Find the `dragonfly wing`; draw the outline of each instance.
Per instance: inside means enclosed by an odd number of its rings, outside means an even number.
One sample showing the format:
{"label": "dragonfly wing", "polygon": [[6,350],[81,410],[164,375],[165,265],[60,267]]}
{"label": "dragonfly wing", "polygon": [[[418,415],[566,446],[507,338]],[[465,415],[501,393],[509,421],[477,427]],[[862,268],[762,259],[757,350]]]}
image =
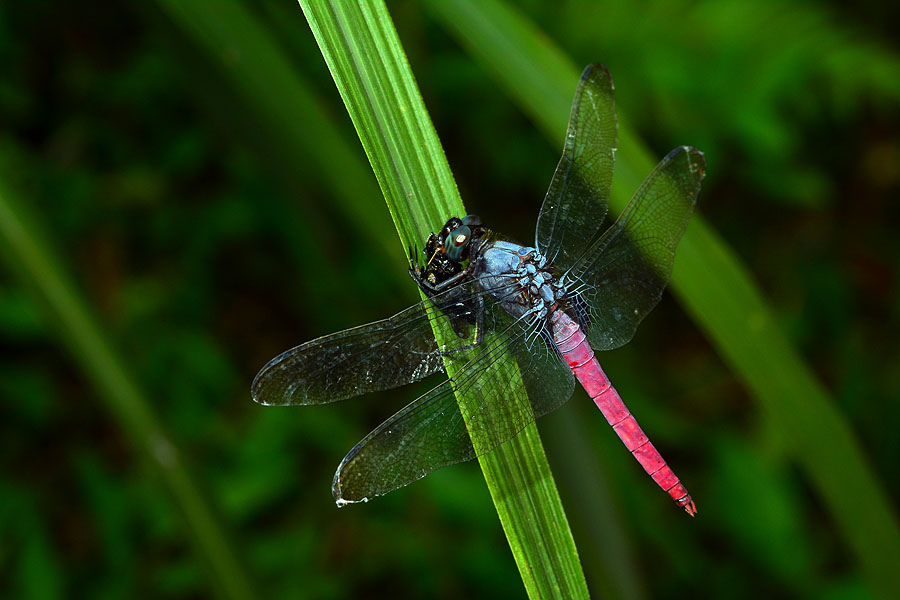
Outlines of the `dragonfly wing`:
{"label": "dragonfly wing", "polygon": [[623,345],[631,339],[639,323],[658,302],[671,273],[676,248],[691,216],[705,171],[705,160],[701,151],[685,145],[670,152],[647,177],[617,221],[600,237],[570,273],[575,282],[574,287],[582,297],[589,311],[588,339],[595,350],[608,350]]}
{"label": "dragonfly wing", "polygon": [[[408,484],[441,467],[468,460],[492,450],[517,434],[535,419],[553,410],[569,399],[574,386],[572,375],[555,351],[543,342],[538,325],[512,320],[496,303],[487,310],[487,321],[494,321],[484,341],[470,353],[472,358],[448,380],[408,405],[377,428],[356,445],[340,464],[334,478],[333,493],[338,504],[364,501]],[[469,430],[478,443],[477,449],[473,445]],[[518,381],[524,382],[525,394]]]}
{"label": "dragonfly wing", "polygon": [[267,405],[295,405],[322,404],[345,399],[369,392],[389,389],[414,382],[444,369],[443,354],[455,346],[463,346],[472,340],[454,339],[446,348],[438,348],[432,329],[432,321],[448,321],[445,310],[461,323],[471,312],[474,301],[481,293],[473,282],[447,291],[427,301],[415,305],[389,318],[321,337],[284,352],[265,365],[254,379],[251,390],[254,401]]}
{"label": "dragonfly wing", "polygon": [[567,270],[573,265],[598,234],[607,212],[617,135],[612,78],[605,66],[595,63],[586,68],[578,85],[572,105],[563,153],[553,177],[539,214],[536,230],[536,247],[562,270]]}
{"label": "dragonfly wing", "polygon": [[[553,411],[568,400],[574,388],[574,380],[571,372],[558,354],[546,330],[546,320],[527,317],[513,318],[502,307],[500,303],[490,304],[485,320],[488,334],[475,359],[466,364],[463,370],[453,375],[452,379],[458,381],[457,388],[460,392],[459,403],[470,431],[475,432],[477,455],[483,454],[511,438],[536,419]],[[481,378],[489,377],[489,386],[482,385]]]}
{"label": "dragonfly wing", "polygon": [[453,393],[453,382],[448,380],[398,412],[369,434],[354,447],[341,462],[335,474],[332,490],[338,505],[355,502],[363,502],[375,496],[381,495],[419,479],[438,468],[474,458],[475,453]]}

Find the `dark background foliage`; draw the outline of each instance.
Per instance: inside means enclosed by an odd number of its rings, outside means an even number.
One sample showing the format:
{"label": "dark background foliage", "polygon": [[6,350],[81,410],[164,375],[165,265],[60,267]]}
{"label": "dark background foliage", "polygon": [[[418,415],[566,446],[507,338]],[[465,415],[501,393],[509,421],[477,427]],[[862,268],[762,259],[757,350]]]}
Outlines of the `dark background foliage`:
{"label": "dark background foliage", "polygon": [[[280,597],[522,597],[523,588],[476,464],[453,467],[367,505],[336,511],[328,487],[342,455],[368,431],[423,390],[421,385],[322,408],[264,409],[249,401],[249,383],[260,366],[279,351],[313,337],[392,314],[417,299],[393,226],[378,197],[360,197],[349,215],[321,175],[322,156],[305,155],[285,145],[270,117],[248,108],[247,96],[164,10],[152,3],[38,1],[0,6],[0,177],[21,196],[180,449],[260,591]],[[900,137],[900,59],[892,25],[900,16],[888,3],[729,2],[525,2],[522,10],[577,62],[604,61],[615,77],[619,107],[659,157],[677,144],[693,144],[706,151],[710,169],[698,208],[753,273],[788,336],[831,392],[892,499],[899,495],[900,424],[900,240]],[[574,416],[586,428],[621,528],[613,542],[591,527],[591,513],[567,509],[592,591],[630,597],[769,597],[868,598],[872,595],[814,490],[785,455],[786,440],[759,418],[743,387],[668,295],[628,346],[601,358],[623,396],[698,501],[700,516],[693,522],[678,512],[630,459],[580,390],[568,406],[541,425],[552,463],[565,473],[580,459],[564,435]],[[189,545],[176,509],[67,352],[60,351],[56,329],[12,268],[0,270],[0,591],[7,597],[207,596],[209,577]],[[396,2],[390,9],[468,208],[515,239],[530,241],[538,208],[559,153],[417,2]],[[246,3],[361,158],[354,132],[298,6],[286,0]],[[617,546],[630,588],[609,584],[608,568],[593,563],[609,543]],[[567,508],[585,496],[593,472],[560,481]],[[365,172],[361,188],[377,190]]]}

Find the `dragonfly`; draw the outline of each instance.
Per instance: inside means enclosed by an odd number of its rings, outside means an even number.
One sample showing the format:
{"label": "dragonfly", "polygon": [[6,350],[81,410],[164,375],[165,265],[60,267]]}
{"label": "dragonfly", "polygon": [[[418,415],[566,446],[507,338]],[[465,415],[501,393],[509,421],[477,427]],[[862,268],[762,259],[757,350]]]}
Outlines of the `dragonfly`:
{"label": "dragonfly", "polygon": [[596,62],[585,69],[576,89],[562,154],[538,215],[534,246],[525,246],[500,238],[476,216],[451,217],[440,231],[427,237],[419,262],[418,249],[409,249],[410,274],[425,296],[423,301],[389,318],[320,337],[283,352],[260,369],[252,384],[252,398],[263,405],[319,405],[405,385],[438,373],[451,374],[438,385],[394,414],[352,448],[335,472],[332,489],[337,506],[369,500],[417,480],[439,468],[475,458],[510,440],[536,419],[560,407],[572,394],[577,379],[628,450],[661,489],[692,517],[697,507],[688,491],[649,440],[600,366],[596,352],[616,349],[631,340],[639,323],[660,299],[671,272],[676,249],[694,209],[706,167],[703,153],[689,145],[675,148],[652,170],[618,218],[608,226],[608,206],[617,139],[613,81],[606,67]]}

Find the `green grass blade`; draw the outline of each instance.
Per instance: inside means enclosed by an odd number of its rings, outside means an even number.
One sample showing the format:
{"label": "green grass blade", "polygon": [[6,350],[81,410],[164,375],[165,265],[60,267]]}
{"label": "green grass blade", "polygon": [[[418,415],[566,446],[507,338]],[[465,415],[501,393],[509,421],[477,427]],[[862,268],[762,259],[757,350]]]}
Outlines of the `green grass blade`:
{"label": "green grass blade", "polygon": [[[344,100],[385,197],[404,247],[423,241],[431,230],[443,223],[448,215],[465,213],[453,179],[387,11],[382,2],[317,2],[301,0],[303,10]],[[535,425],[530,426],[513,440],[478,459],[530,598],[585,598],[588,594],[577,553]]]}
{"label": "green grass blade", "polygon": [[222,597],[239,599],[255,597],[251,584],[221,526],[217,521],[183,462],[180,452],[161,425],[146,399],[128,373],[76,291],[75,287],[60,267],[47,244],[38,233],[33,220],[10,190],[0,180],[0,249],[10,266],[34,292],[69,352],[105,403],[112,417],[122,429],[123,435],[156,473],[171,495],[189,533],[189,539],[210,571],[211,586]]}
{"label": "green grass blade", "polygon": [[[777,327],[759,291],[732,251],[720,240],[700,216],[696,216],[680,244],[671,286],[682,304],[751,391],[764,416],[782,430],[796,460],[803,466],[860,564],[872,588],[886,598],[900,590],[900,529],[881,484],[867,462],[848,424],[834,406],[832,400]],[[572,85],[579,71],[537,28],[508,6],[495,0],[451,0],[428,3],[431,11],[474,58],[484,65],[557,146],[564,127]],[[622,117],[620,108],[619,148],[611,205],[621,211],[629,196],[655,162]]]}

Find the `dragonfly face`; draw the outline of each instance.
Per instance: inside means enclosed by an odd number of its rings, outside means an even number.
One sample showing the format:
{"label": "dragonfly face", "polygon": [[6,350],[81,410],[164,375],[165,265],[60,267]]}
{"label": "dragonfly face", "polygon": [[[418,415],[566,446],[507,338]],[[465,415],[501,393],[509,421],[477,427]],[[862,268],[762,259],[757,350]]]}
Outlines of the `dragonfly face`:
{"label": "dragonfly face", "polygon": [[409,271],[411,276],[425,293],[430,297],[442,290],[462,280],[463,263],[470,258],[473,246],[477,248],[486,231],[480,218],[474,215],[468,215],[463,218],[451,217],[439,232],[430,234],[423,250],[425,263],[420,266],[414,252],[410,252],[411,267]]}
{"label": "dragonfly face", "polygon": [[[688,492],[646,437],[603,372],[595,354],[629,342],[642,318],[658,303],[672,268],[675,249],[691,215],[705,169],[703,153],[685,145],[670,152],[645,180],[619,218],[604,230],[617,136],[612,79],[604,66],[595,63],[584,71],[574,99],[564,150],[538,216],[534,246],[528,247],[495,238],[476,215],[451,218],[425,241],[424,263],[411,248],[409,273],[428,299],[386,319],[319,338],[286,351],[265,365],[252,384],[253,399],[268,405],[322,404],[411,383],[453,367],[454,375],[388,419],[353,448],[339,465],[332,487],[338,505],[363,501],[407,484],[443,466],[471,459],[509,440],[535,419],[556,409],[570,397],[577,379],[633,456],[660,487],[691,515],[697,510]],[[437,342],[433,334],[434,324],[450,326],[459,338]]]}
{"label": "dragonfly face", "polygon": [[[427,297],[432,298],[444,291],[460,286],[464,281],[471,278],[471,269],[463,267],[463,262],[472,258],[481,244],[486,231],[479,217],[471,214],[463,218],[453,217],[448,220],[439,233],[430,233],[423,250],[425,263],[420,266],[414,252],[410,252],[410,275]],[[469,338],[470,326],[476,324],[478,308],[477,303],[471,299],[465,300],[461,298],[459,302],[445,302],[442,309],[448,318],[455,333],[461,338]]]}

